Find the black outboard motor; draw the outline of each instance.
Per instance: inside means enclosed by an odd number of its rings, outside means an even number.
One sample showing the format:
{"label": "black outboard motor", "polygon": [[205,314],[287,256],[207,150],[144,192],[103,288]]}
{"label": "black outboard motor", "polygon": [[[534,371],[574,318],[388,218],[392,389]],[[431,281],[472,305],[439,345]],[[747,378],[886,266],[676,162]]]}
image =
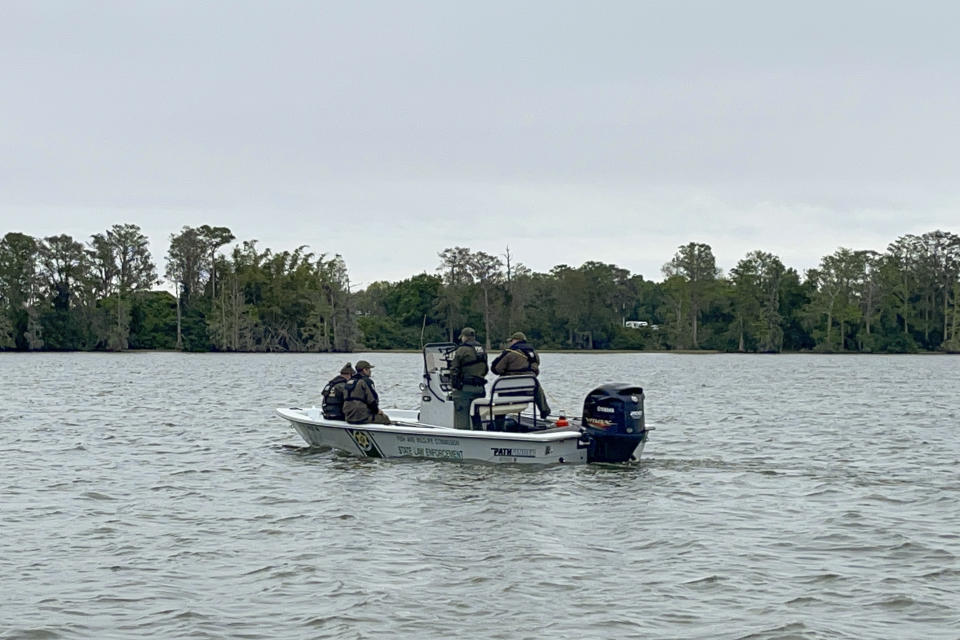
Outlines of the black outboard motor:
{"label": "black outboard motor", "polygon": [[589,393],[584,400],[582,427],[588,443],[588,462],[607,462],[616,463],[630,460],[638,446],[643,443],[647,435],[644,412],[644,393],[641,387],[624,383],[613,383],[600,386]]}

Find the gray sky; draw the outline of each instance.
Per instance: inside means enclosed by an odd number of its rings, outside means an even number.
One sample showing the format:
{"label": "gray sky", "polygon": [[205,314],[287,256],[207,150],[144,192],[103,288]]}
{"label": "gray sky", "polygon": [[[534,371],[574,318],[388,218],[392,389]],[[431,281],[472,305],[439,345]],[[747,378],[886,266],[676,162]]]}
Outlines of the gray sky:
{"label": "gray sky", "polygon": [[221,225],[276,251],[307,244],[316,251],[344,255],[353,281],[396,280],[437,268],[439,251],[457,245],[501,255],[508,244],[515,258],[537,271],[592,260],[608,261],[655,280],[680,243],[707,242],[726,271],[753,248],[777,253],[787,265],[804,270],[841,246],[881,250],[902,234],[942,229],[960,233],[960,4],[952,2],[385,2],[70,2],[0,0],[0,234],[18,230],[38,237],[63,232],[84,240],[116,223],[133,222],[148,235],[161,272],[170,235],[185,225]]}

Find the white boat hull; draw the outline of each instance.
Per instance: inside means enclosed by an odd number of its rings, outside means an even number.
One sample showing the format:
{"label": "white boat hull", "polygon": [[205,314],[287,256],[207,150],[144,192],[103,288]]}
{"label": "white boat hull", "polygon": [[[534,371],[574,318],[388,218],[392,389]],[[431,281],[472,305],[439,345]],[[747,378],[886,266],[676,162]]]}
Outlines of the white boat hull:
{"label": "white boat hull", "polygon": [[[519,433],[461,430],[418,423],[416,410],[387,410],[394,423],[390,425],[374,424],[351,425],[345,422],[323,418],[320,409],[277,408],[277,413],[292,423],[293,427],[308,444],[314,446],[326,446],[362,457],[397,458],[418,458],[439,460],[541,465],[548,464],[583,464],[587,462],[588,450],[579,430],[575,428],[555,428],[537,432]],[[634,454],[637,460],[643,445],[642,441]]]}

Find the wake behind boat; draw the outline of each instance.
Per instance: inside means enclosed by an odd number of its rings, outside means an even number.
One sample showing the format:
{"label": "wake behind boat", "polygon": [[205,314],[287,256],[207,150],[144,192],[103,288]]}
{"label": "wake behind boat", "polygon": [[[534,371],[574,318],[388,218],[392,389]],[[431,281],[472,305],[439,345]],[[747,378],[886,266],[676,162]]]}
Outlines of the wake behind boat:
{"label": "wake behind boat", "polygon": [[454,428],[454,407],[449,364],[457,345],[450,343],[427,344],[423,350],[424,369],[419,410],[387,409],[392,424],[354,424],[325,418],[320,408],[278,408],[277,413],[288,421],[309,445],[331,447],[361,457],[390,458],[422,458],[443,460],[528,464],[579,464],[591,462],[619,463],[639,460],[650,429],[645,425],[643,388],[621,383],[602,385],[588,393],[584,401],[583,416],[569,419],[537,419],[534,405],[539,382],[533,375],[504,376],[494,380],[486,397],[475,399],[470,407],[472,430]]}

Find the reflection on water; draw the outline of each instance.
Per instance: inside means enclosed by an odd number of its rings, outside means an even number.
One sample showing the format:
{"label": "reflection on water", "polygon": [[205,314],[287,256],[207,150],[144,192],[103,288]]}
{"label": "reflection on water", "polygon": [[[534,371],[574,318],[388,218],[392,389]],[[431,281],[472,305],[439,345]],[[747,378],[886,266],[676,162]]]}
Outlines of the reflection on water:
{"label": "reflection on water", "polygon": [[[524,467],[358,459],[324,449],[308,449],[272,408],[318,403],[320,388],[346,358],[326,355],[198,355],[146,354],[0,354],[0,476],[4,488],[0,522],[0,638],[238,637],[363,638],[368,637],[575,638],[957,638],[956,594],[960,578],[960,447],[958,443],[960,368],[953,357],[596,355],[544,354],[542,379],[554,407],[578,415],[586,391],[602,382],[629,381],[646,387],[648,421],[656,426],[640,466]],[[421,360],[417,354],[350,354],[372,361],[383,405],[415,409]]]}

